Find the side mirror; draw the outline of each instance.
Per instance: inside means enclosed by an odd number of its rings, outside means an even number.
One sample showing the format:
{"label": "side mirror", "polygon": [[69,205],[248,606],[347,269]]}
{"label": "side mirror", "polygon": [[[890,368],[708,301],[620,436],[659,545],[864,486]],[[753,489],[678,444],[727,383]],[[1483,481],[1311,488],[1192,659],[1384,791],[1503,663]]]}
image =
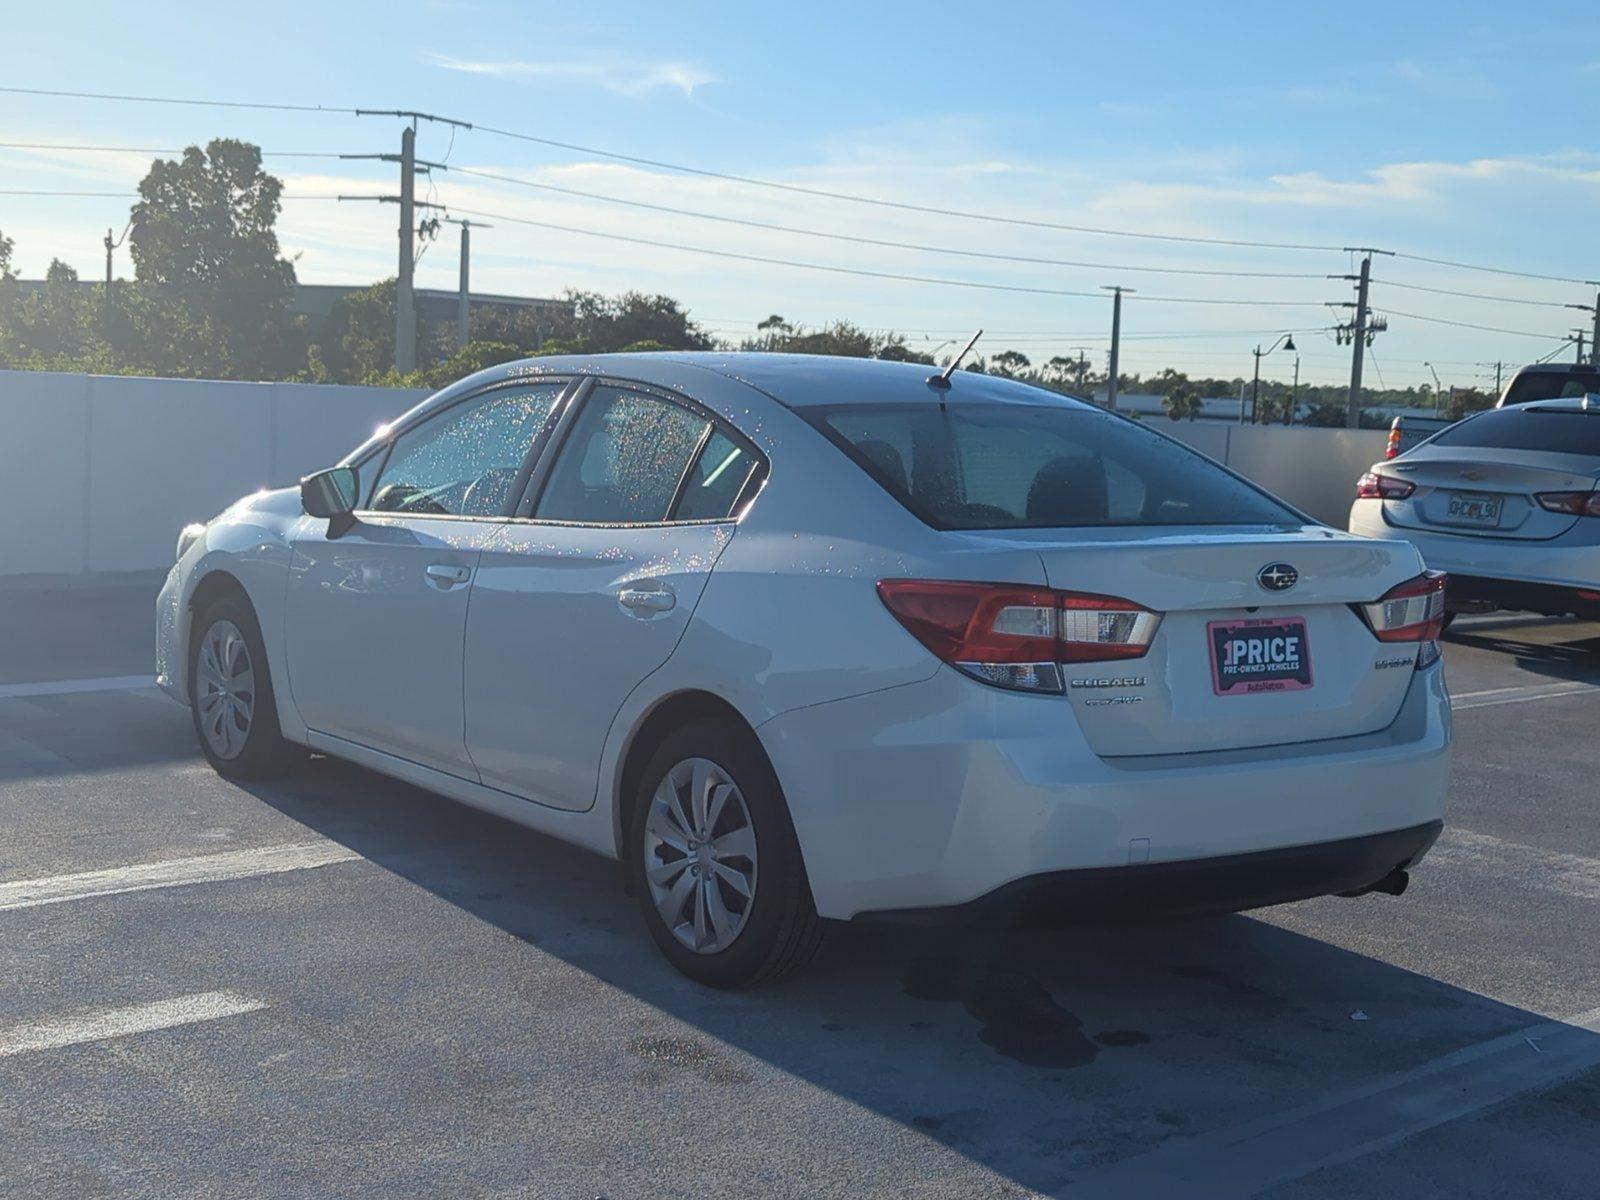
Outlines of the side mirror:
{"label": "side mirror", "polygon": [[335,467],[305,477],[300,481],[302,508],[308,516],[329,519],[329,536],[339,537],[355,523],[352,516],[359,494],[359,473],[355,467]]}

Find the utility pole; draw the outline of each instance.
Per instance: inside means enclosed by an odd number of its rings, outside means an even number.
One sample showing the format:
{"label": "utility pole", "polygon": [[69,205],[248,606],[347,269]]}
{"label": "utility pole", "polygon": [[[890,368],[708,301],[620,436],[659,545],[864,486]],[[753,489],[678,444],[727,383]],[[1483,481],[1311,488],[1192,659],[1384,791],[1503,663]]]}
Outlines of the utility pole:
{"label": "utility pole", "polygon": [[1346,247],[1347,252],[1362,254],[1359,275],[1353,277],[1349,275],[1330,277],[1356,281],[1357,287],[1357,298],[1353,305],[1355,312],[1353,321],[1336,329],[1336,340],[1350,339],[1353,349],[1350,386],[1347,401],[1347,428],[1358,429],[1361,406],[1361,391],[1365,349],[1375,334],[1387,328],[1387,321],[1369,321],[1368,299],[1370,280],[1371,258],[1374,253],[1393,253],[1369,248]]}
{"label": "utility pole", "polygon": [[[414,281],[416,222],[414,213],[417,207],[440,208],[444,206],[415,201],[415,177],[418,166],[415,155],[415,136],[418,122],[424,120],[469,129],[473,128],[470,123],[411,110],[383,110],[355,109],[355,115],[395,117],[410,122],[402,131],[401,151],[398,157],[400,168],[400,193],[398,197],[374,196],[339,196],[339,200],[358,199],[398,202],[400,209],[396,312],[395,367],[399,373],[410,373],[416,366],[416,319]],[[394,161],[396,156],[346,154],[340,158],[375,158]],[[423,163],[423,169],[447,169],[443,163]]]}
{"label": "utility pole", "polygon": [[459,284],[457,307],[457,328],[456,349],[464,348],[470,340],[470,296],[469,273],[470,251],[470,231],[471,227],[492,228],[485,223],[461,218],[445,218],[452,223],[458,224],[461,230],[460,245]]}
{"label": "utility pole", "polygon": [[1285,424],[1293,425],[1298,401],[1298,384],[1300,369],[1300,357],[1297,353],[1294,362],[1294,376],[1290,402],[1286,416]]}
{"label": "utility pole", "polygon": [[399,253],[396,306],[395,369],[402,375],[414,371],[416,363],[416,325],[414,291],[415,224],[415,124],[403,129],[400,156],[400,218],[398,231]]}
{"label": "utility pole", "polygon": [[1119,351],[1122,297],[1124,292],[1132,293],[1135,289],[1114,285],[1103,285],[1103,290],[1113,291],[1113,313],[1108,378],[1108,408],[1112,411],[1116,410],[1117,404],[1119,365]]}
{"label": "utility pole", "polygon": [[1576,350],[1574,364],[1580,366],[1585,364],[1585,345],[1586,331],[1582,329],[1574,329],[1572,333],[1572,340],[1574,341]]}

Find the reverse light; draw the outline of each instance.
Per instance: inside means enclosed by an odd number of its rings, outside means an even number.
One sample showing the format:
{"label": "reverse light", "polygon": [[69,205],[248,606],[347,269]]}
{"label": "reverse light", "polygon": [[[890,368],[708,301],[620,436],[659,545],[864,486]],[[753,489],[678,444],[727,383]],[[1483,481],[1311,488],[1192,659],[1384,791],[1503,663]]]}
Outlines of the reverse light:
{"label": "reverse light", "polygon": [[1387,500],[1395,500],[1407,498],[1415,491],[1415,486],[1412,482],[1381,473],[1368,471],[1358,479],[1356,498],[1375,498]]}
{"label": "reverse light", "polygon": [[1580,516],[1600,516],[1600,491],[1586,492],[1555,492],[1539,493],[1534,496],[1540,506],[1548,511],[1564,513]]}
{"label": "reverse light", "polygon": [[1420,643],[1416,669],[1428,667],[1440,657],[1438,639],[1442,636],[1445,613],[1445,595],[1448,576],[1444,573],[1429,570],[1394,587],[1376,601],[1355,606],[1377,639],[1386,643]]}
{"label": "reverse light", "polygon": [[1015,690],[1058,693],[1064,691],[1061,663],[1140,658],[1148,651],[1161,615],[1121,598],[1022,585],[903,579],[878,582],[879,598],[902,625],[937,657],[982,682]]}

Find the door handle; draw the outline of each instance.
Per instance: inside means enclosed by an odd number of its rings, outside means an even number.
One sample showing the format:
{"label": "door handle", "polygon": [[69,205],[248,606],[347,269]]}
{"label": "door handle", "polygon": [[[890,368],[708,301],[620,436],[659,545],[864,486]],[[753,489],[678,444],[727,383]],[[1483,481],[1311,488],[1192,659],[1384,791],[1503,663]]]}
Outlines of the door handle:
{"label": "door handle", "polygon": [[456,564],[430,564],[425,569],[424,573],[429,583],[441,590],[447,590],[468,580],[471,573],[470,567]]}
{"label": "door handle", "polygon": [[670,611],[676,605],[676,598],[673,592],[667,588],[651,589],[624,587],[618,593],[618,603],[637,617]]}

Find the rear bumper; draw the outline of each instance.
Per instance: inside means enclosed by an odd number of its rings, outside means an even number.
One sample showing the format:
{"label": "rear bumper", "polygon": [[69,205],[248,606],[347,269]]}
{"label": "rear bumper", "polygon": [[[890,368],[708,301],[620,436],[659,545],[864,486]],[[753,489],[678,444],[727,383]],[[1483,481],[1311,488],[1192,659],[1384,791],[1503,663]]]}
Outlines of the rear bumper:
{"label": "rear bumper", "polygon": [[[1451,574],[1451,593],[1466,599],[1456,578],[1504,585],[1521,584],[1529,588],[1521,598],[1554,601],[1560,591],[1570,596],[1577,589],[1600,590],[1600,521],[1580,518],[1572,529],[1550,540],[1524,540],[1456,534],[1396,526],[1387,521],[1381,500],[1358,500],[1353,503],[1349,521],[1349,532],[1363,536],[1411,542],[1421,554],[1428,567]],[[1541,595],[1541,588],[1553,589],[1551,594]],[[1548,610],[1530,606],[1532,611]],[[1523,607],[1507,603],[1505,607]]]}
{"label": "rear bumper", "polygon": [[954,920],[1001,919],[1014,915],[1124,917],[1151,915],[1192,915],[1239,911],[1333,894],[1363,891],[1396,870],[1409,868],[1423,857],[1442,831],[1442,821],[1436,820],[1408,828],[1328,842],[1187,861],[1048,873],[1017,880],[965,905],[881,914],[916,919]]}
{"label": "rear bumper", "polygon": [[1195,871],[1218,880],[1223,908],[1367,887],[1409,855],[1402,853],[1361,879],[1366,863],[1313,875],[1287,888],[1228,882],[1229,859],[1282,851],[1291,867],[1297,854],[1322,855],[1315,848],[1431,826],[1443,817],[1451,731],[1449,702],[1439,666],[1415,674],[1399,714],[1388,728],[1372,734],[1248,750],[1116,759],[1094,755],[1061,698],[1022,695],[983,687],[944,667],[930,680],[782,714],[757,730],[786,792],[818,911],[841,920],[872,911],[956,907],[1016,883],[1067,872],[1086,888],[1139,889]]}

